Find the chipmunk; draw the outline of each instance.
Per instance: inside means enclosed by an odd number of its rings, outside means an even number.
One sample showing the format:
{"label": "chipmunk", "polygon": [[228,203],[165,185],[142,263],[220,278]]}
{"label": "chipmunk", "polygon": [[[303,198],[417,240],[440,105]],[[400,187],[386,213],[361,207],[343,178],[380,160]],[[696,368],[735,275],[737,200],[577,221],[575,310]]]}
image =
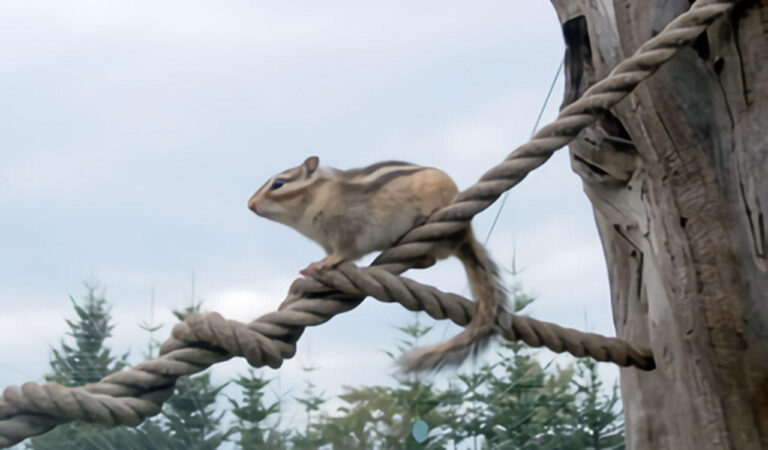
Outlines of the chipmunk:
{"label": "chipmunk", "polygon": [[[364,168],[345,170],[319,167],[319,157],[311,156],[300,165],[280,173],[268,180],[249,200],[248,207],[259,216],[290,226],[322,246],[328,256],[299,271],[303,276],[335,267],[343,261],[354,261],[367,254],[388,248],[412,228],[425,222],[433,212],[450,204],[458,192],[455,182],[441,170],[397,161],[380,162]],[[432,257],[441,259],[453,254],[461,260],[468,276],[471,290],[477,304],[476,313],[464,331],[451,339],[435,346],[413,350],[400,359],[399,364],[404,371],[409,372],[439,369],[444,366],[456,366],[485,346],[494,332],[494,318],[506,305],[506,292],[501,283],[498,270],[482,244],[477,241],[470,225],[453,239],[436,249]]]}

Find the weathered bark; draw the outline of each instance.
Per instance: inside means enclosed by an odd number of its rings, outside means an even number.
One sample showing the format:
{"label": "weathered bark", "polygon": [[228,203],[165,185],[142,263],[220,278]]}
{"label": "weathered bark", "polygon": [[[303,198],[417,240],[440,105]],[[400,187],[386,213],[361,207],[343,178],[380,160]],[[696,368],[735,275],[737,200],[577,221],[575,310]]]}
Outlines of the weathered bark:
{"label": "weathered bark", "polygon": [[[764,1],[742,1],[727,20],[716,22],[692,47],[683,50],[614,109],[570,145],[573,170],[583,178],[585,191],[592,203],[608,266],[616,334],[636,345],[652,347],[658,368],[651,372],[621,369],[621,386],[626,416],[627,443],[629,449],[768,449],[768,268],[764,209],[768,204],[768,4]],[[566,43],[566,105],[690,5],[688,0],[552,0],[562,24]]]}

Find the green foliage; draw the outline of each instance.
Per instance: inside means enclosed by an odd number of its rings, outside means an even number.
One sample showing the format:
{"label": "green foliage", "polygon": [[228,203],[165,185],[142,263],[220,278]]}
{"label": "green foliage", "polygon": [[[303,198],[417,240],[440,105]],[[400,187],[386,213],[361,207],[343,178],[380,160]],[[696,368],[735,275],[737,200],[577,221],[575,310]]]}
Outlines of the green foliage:
{"label": "green foliage", "polygon": [[587,358],[577,360],[576,367],[577,377],[571,382],[576,388],[577,403],[572,413],[574,428],[571,444],[574,448],[610,449],[623,450],[625,446],[623,433],[624,429],[623,413],[618,408],[620,401],[618,390],[618,383],[613,385],[610,394],[606,393],[597,369],[597,364],[594,360]]}
{"label": "green foliage", "polygon": [[[112,356],[110,349],[105,346],[106,339],[110,337],[114,326],[111,322],[110,308],[102,292],[97,292],[97,285],[85,283],[87,292],[80,304],[69,296],[78,319],[65,319],[70,331],[66,334],[72,338],[73,344],[61,340],[60,349],[52,349],[51,372],[45,379],[67,386],[78,386],[97,381],[109,374],[118,371],[127,365],[127,353],[119,357]],[[109,429],[97,425],[78,423],[71,423],[60,426],[44,435],[30,439],[26,443],[27,448],[39,450],[114,449],[130,448],[126,444],[131,442],[136,433],[132,430],[121,427]]]}
{"label": "green foliage", "polygon": [[104,341],[110,337],[114,326],[111,322],[110,308],[107,303],[102,292],[97,294],[97,285],[85,284],[88,293],[83,297],[82,305],[69,296],[77,316],[76,320],[65,319],[70,331],[66,334],[74,340],[74,345],[62,340],[60,344],[61,349],[52,349],[53,357],[50,363],[52,372],[46,379],[67,386],[78,386],[97,381],[109,374],[117,371],[126,366],[128,353],[118,357],[112,355],[110,349],[104,346]]}
{"label": "green foliage", "polygon": [[212,450],[219,447],[234,430],[228,427],[222,422],[224,411],[219,411],[216,405],[217,397],[226,384],[215,386],[210,382],[210,373],[204,373],[199,375],[179,378],[174,394],[164,405],[161,423],[162,429],[171,439],[170,445],[165,448],[178,449]]}
{"label": "green foliage", "polygon": [[43,435],[32,438],[25,442],[26,448],[39,450],[139,450],[157,448],[144,446],[136,440],[140,433],[133,429],[125,427],[107,428],[98,425],[78,423],[71,423],[62,425]]}
{"label": "green foliage", "polygon": [[278,400],[268,405],[264,403],[265,389],[271,380],[258,376],[257,372],[251,369],[246,377],[242,375],[233,382],[240,387],[242,401],[238,402],[232,398],[228,398],[233,412],[237,419],[237,423],[234,429],[239,435],[238,443],[240,448],[252,449],[286,448],[288,432],[279,430],[279,420],[267,426],[268,419],[279,416],[280,408],[280,401]]}
{"label": "green foliage", "polygon": [[[473,389],[470,396],[474,402],[482,404],[482,417],[469,427],[463,427],[468,438],[473,433],[479,433],[492,447],[521,449],[560,448],[558,442],[562,439],[563,423],[566,419],[574,401],[574,396],[569,386],[574,372],[569,368],[552,370],[549,366],[542,366],[525,347],[518,343],[504,343],[499,353],[501,360],[493,366],[483,366],[479,371],[479,377],[482,381],[482,387]],[[479,394],[471,395],[479,390]]]}

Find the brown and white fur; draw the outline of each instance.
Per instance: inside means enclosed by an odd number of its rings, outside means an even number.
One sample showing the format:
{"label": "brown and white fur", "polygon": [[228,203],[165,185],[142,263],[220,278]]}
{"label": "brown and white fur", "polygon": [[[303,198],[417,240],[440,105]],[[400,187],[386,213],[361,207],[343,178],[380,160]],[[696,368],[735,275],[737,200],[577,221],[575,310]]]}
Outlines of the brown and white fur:
{"label": "brown and white fur", "polygon": [[[440,170],[397,161],[382,162],[363,168],[343,171],[331,168],[320,168],[318,157],[312,156],[299,166],[282,172],[268,180],[249,200],[248,207],[258,215],[289,226],[321,245],[328,255],[323,260],[313,263],[300,272],[305,275],[332,268],[345,260],[354,261],[369,253],[388,248],[413,227],[422,223],[435,211],[451,203],[458,191],[452,179]],[[420,371],[458,365],[487,344],[494,331],[494,319],[506,304],[506,293],[500,281],[497,268],[469,227],[436,251],[432,257],[439,259],[454,254],[462,261],[468,276],[471,291],[477,303],[476,313],[464,331],[450,340],[432,347],[417,349],[405,355],[399,362],[404,371]]]}

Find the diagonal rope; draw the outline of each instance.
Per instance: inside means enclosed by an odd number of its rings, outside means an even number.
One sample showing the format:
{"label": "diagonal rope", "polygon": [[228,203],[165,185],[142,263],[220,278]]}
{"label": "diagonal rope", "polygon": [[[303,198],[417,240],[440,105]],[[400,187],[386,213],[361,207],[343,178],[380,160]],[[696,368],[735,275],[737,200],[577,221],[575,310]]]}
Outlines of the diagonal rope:
{"label": "diagonal rope", "polygon": [[[596,115],[616,104],[683,47],[687,46],[715,20],[733,8],[733,0],[697,0],[690,9],[669,23],[663,31],[640,47],[633,55],[617,65],[609,75],[586,91],[581,98],[562,110],[557,120],[542,129],[527,143],[519,147],[500,164],[486,173],[477,184],[460,194],[454,203],[434,214],[427,223],[406,234],[399,244],[381,254],[374,263],[379,267],[357,268],[349,264],[320,275],[319,280],[302,278],[294,281],[285,300],[276,312],[269,313],[247,324],[227,319],[216,313],[191,315],[173,329],[172,336],[161,348],[161,356],[82,387],[66,388],[55,383],[27,383],[7,388],[0,399],[0,447],[6,447],[70,421],[83,421],[111,426],[121,424],[135,426],[145,418],[158,413],[163,402],[171,396],[176,378],[202,371],[211,365],[238,356],[244,356],[251,365],[277,367],[295,354],[297,342],[306,327],[324,323],[337,314],[353,309],[369,294],[386,301],[397,301],[407,308],[426,311],[437,319],[449,318],[460,325],[468,323],[474,311],[474,304],[456,295],[442,293],[433,288],[396,276],[409,268],[430,265],[424,258],[437,242],[463,229],[474,215],[486,208],[504,192],[514,186],[595,120]],[[497,324],[506,338],[523,340],[531,345],[542,345],[554,350],[645,369],[653,368],[653,358],[648,350],[636,349],[624,341],[563,328],[556,325],[506,313],[498,317]]]}

